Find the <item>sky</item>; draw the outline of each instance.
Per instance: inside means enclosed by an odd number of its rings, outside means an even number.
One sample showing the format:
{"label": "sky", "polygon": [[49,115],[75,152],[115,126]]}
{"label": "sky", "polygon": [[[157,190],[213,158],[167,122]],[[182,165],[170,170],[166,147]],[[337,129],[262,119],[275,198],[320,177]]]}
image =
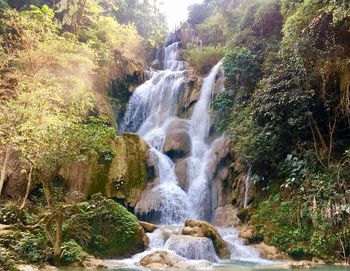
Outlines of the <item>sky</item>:
{"label": "sky", "polygon": [[162,1],[161,9],[166,16],[167,16],[168,22],[169,27],[171,30],[175,28],[176,25],[179,25],[179,23],[186,20],[188,16],[188,12],[187,8],[191,5],[195,3],[202,3],[202,0],[162,0],[161,3]]}

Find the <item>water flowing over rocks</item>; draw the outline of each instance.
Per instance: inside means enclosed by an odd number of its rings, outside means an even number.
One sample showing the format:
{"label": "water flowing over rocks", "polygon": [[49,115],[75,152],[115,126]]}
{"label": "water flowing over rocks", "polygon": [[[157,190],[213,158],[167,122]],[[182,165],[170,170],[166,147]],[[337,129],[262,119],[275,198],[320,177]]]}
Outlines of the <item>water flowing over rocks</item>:
{"label": "water flowing over rocks", "polygon": [[170,250],[175,252],[175,253],[188,259],[199,260],[207,260],[211,262],[216,262],[217,260],[216,252],[211,239],[204,237],[196,237],[184,235],[172,235],[166,242],[164,248]]}
{"label": "water flowing over rocks", "polygon": [[221,258],[229,258],[230,256],[230,252],[228,248],[228,244],[223,240],[219,233],[217,229],[205,221],[187,220],[185,223],[185,227],[182,232],[185,235],[190,235],[196,237],[204,237],[208,238],[212,241],[218,256]]}

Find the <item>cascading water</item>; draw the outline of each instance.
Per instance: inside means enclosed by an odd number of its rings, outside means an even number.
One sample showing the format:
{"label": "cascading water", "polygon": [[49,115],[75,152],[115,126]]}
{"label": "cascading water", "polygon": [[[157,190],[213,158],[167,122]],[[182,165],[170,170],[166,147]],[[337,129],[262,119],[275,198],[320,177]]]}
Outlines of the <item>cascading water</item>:
{"label": "cascading water", "polygon": [[[178,225],[190,218],[195,219],[210,220],[213,211],[212,186],[213,173],[208,170],[214,150],[215,140],[212,145],[208,139],[211,122],[210,109],[215,80],[221,66],[221,62],[214,66],[207,77],[203,81],[199,99],[194,107],[190,120],[180,119],[176,116],[176,105],[180,94],[184,87],[186,79],[185,75],[186,63],[180,60],[181,42],[176,42],[164,48],[158,56],[163,55],[162,59],[156,61],[164,70],[150,71],[151,78],[136,89],[129,103],[122,123],[120,127],[120,132],[137,132],[151,147],[150,154],[157,162],[158,167],[157,176],[160,182],[151,190],[149,202],[160,214],[160,223],[164,225]],[[173,227],[167,227],[148,234],[150,241],[149,253],[157,249],[164,249],[190,259],[201,260],[207,260],[214,262],[218,260],[211,239],[185,236],[173,231]],[[172,159],[163,151],[168,131],[174,125],[180,125],[181,129],[185,130],[190,139],[190,153],[187,159],[187,172],[188,188],[185,192],[180,186],[175,173],[175,165]],[[234,257],[241,257],[241,254],[237,255],[237,249],[244,252],[243,243],[239,241],[236,232],[228,231],[223,231],[223,235],[230,244]],[[254,250],[246,248],[249,257],[258,257]],[[134,262],[147,252],[133,256]],[[135,213],[139,213],[140,206],[139,202],[135,208]],[[157,200],[153,199],[156,195]]]}
{"label": "cascading water", "polygon": [[192,146],[188,172],[189,178],[189,189],[187,193],[179,187],[174,170],[174,162],[162,152],[167,129],[172,123],[175,118],[177,101],[185,82],[185,63],[179,60],[181,43],[177,42],[170,45],[164,49],[164,70],[153,72],[153,76],[145,83],[136,89],[129,103],[120,129],[121,133],[127,131],[136,132],[152,147],[151,151],[157,157],[160,183],[152,190],[160,194],[160,210],[161,216],[160,220],[162,224],[171,224],[183,222],[186,218],[210,219],[210,209],[204,207],[210,205],[203,203],[210,201],[210,181],[206,172],[206,166],[210,152],[210,146],[207,141],[210,124],[210,110],[212,90],[221,63],[218,63],[204,80],[199,101],[195,105],[192,117],[189,123],[189,134],[191,138]]}
{"label": "cascading water", "polygon": [[247,208],[248,202],[248,195],[250,187],[251,176],[252,172],[252,168],[249,164],[247,174],[245,179],[245,183],[244,198],[243,207],[246,208]]}

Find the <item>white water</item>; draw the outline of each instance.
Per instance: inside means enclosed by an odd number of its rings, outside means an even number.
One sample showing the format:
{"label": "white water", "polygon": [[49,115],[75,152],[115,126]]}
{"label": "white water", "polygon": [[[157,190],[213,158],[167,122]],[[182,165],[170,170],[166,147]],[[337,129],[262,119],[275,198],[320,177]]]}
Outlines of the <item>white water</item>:
{"label": "white water", "polygon": [[[123,132],[127,131],[136,132],[152,147],[152,151],[157,158],[160,184],[153,189],[160,198],[161,224],[183,223],[187,218],[204,219],[210,219],[211,209],[204,206],[211,206],[210,180],[206,172],[206,168],[210,153],[210,146],[207,141],[210,124],[210,109],[213,85],[221,64],[220,62],[213,68],[207,78],[205,78],[201,90],[200,98],[194,108],[193,115],[189,123],[189,133],[192,145],[188,172],[189,186],[188,193],[181,189],[174,172],[174,162],[162,152],[167,129],[176,119],[176,104],[185,81],[185,63],[179,60],[180,44],[175,43],[165,48],[164,70],[154,72],[152,77],[142,85],[136,89],[129,103],[120,131]],[[134,210],[138,212],[138,205]]]}
{"label": "white water", "polygon": [[250,165],[249,165],[247,173],[245,180],[245,185],[244,198],[243,207],[246,208],[247,208],[248,202],[248,195],[250,187],[250,183],[251,179],[252,169]]}
{"label": "white water", "polygon": [[[180,54],[180,43],[175,43],[165,48],[164,66],[166,70],[153,71],[150,79],[136,89],[130,100],[123,122],[120,128],[120,132],[137,132],[151,147],[151,154],[156,157],[158,165],[158,171],[159,184],[154,187],[149,197],[159,196],[160,203],[158,211],[160,215],[160,223],[164,225],[179,225],[189,218],[209,221],[212,214],[212,193],[211,189],[213,174],[208,171],[209,163],[213,153],[212,145],[208,140],[211,121],[210,108],[215,80],[221,66],[221,62],[214,66],[203,82],[200,93],[200,97],[195,106],[190,120],[180,120],[185,125],[191,140],[191,151],[188,161],[187,176],[188,182],[188,190],[184,191],[179,185],[175,172],[175,164],[163,151],[164,142],[166,137],[168,128],[179,120],[176,116],[176,106],[180,93],[184,89],[186,64],[179,60]],[[150,240],[149,250],[135,256],[127,261],[135,263],[148,254],[160,249],[175,253],[189,260],[207,260],[214,262],[219,261],[211,240],[206,238],[198,238],[181,235],[181,228],[172,226],[163,227],[148,235]],[[260,260],[259,254],[253,249],[246,247],[238,237],[236,229],[222,229],[221,233],[224,239],[230,244],[231,259],[239,259]],[[141,208],[138,203],[135,208],[135,213],[139,213]],[[151,198],[149,202],[157,202]]]}

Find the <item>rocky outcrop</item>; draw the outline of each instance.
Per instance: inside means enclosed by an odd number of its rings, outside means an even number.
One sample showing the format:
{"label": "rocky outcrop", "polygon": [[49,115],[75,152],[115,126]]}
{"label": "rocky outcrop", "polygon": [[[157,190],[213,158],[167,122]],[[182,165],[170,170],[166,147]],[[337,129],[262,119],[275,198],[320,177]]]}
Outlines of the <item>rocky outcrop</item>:
{"label": "rocky outcrop", "polygon": [[134,210],[137,215],[140,219],[149,221],[151,219],[154,223],[158,222],[157,219],[158,210],[160,209],[161,201],[160,194],[156,192],[158,191],[153,191],[149,189],[143,191],[136,205]]}
{"label": "rocky outcrop", "polygon": [[186,159],[179,159],[175,164],[175,174],[177,178],[179,185],[182,189],[182,190],[187,191],[189,186],[189,182],[187,174],[188,163],[188,159],[184,158]]}
{"label": "rocky outcrop", "polygon": [[199,261],[201,262],[196,261],[196,264],[181,257],[175,254],[173,254],[167,251],[156,251],[147,255],[143,258],[140,260],[139,264],[144,267],[151,269],[165,269],[170,268],[187,269],[206,268],[210,266],[210,262],[206,261]]}
{"label": "rocky outcrop", "polygon": [[[7,165],[6,175],[3,193],[4,195],[13,199],[17,199],[21,198],[25,194],[27,181],[27,174],[23,169],[22,171],[23,166],[16,152],[10,151],[9,159]],[[0,161],[2,167],[3,161],[5,158],[5,153],[0,153]]]}
{"label": "rocky outcrop", "polygon": [[286,259],[290,258],[286,254],[279,251],[276,247],[267,245],[263,242],[252,246],[261,252],[263,258],[269,259],[272,260],[279,260]]}
{"label": "rocky outcrop", "polygon": [[218,231],[216,228],[207,222],[203,221],[195,220],[188,220],[185,222],[185,226],[182,232],[182,234],[186,235],[190,235],[196,237],[205,237],[211,239],[212,241],[218,256],[221,258],[229,258],[230,256],[230,252],[228,246],[228,244],[223,240]]}
{"label": "rocky outcrop", "polygon": [[231,205],[227,205],[225,206],[219,207],[215,210],[214,221],[214,225],[222,227],[234,227],[240,224],[240,220],[237,216],[237,214],[238,210]]}
{"label": "rocky outcrop", "polygon": [[137,134],[126,133],[122,136],[118,136],[111,144],[111,148],[114,155],[111,161],[107,159],[101,161],[96,158],[87,163],[75,163],[65,168],[60,171],[60,176],[67,184],[71,191],[77,191],[89,195],[101,192],[109,198],[115,198],[124,201],[127,206],[134,207],[139,197],[146,186],[148,179],[147,163],[149,147]]}

